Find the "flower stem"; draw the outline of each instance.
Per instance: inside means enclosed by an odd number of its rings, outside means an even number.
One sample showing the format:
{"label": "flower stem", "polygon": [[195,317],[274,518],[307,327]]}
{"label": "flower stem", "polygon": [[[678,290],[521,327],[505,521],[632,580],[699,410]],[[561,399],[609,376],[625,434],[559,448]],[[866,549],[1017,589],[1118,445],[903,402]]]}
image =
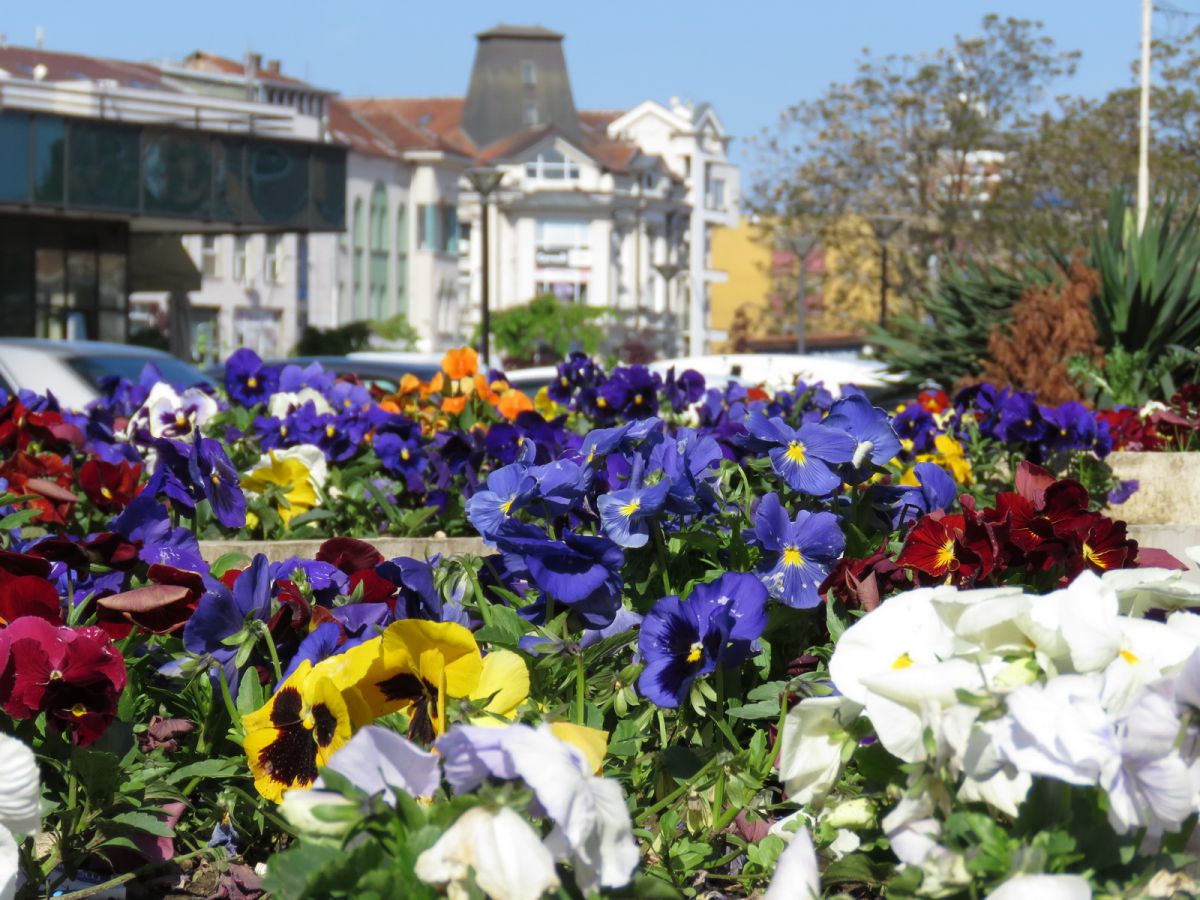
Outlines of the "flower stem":
{"label": "flower stem", "polygon": [[585,709],[586,677],[582,653],[582,651],[576,655],[576,670],[575,677],[576,699],[576,723],[581,726],[585,724]]}
{"label": "flower stem", "polygon": [[665,542],[661,528],[658,523],[653,523],[651,527],[654,539],[659,566],[663,585],[664,595],[669,595],[672,593],[670,585]]}

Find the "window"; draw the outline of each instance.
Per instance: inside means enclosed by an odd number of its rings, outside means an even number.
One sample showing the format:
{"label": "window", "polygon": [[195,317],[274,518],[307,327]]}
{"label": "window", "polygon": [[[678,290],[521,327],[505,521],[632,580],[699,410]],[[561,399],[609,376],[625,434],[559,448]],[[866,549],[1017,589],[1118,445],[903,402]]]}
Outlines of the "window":
{"label": "window", "polygon": [[263,278],[264,284],[275,285],[283,283],[284,266],[282,235],[271,234],[266,236],[265,250],[263,260]]}
{"label": "window", "polygon": [[534,100],[525,100],[523,108],[523,121],[526,126],[534,126],[538,124],[539,120],[539,114],[537,102]]}
{"label": "window", "polygon": [[723,179],[710,179],[707,201],[707,208],[715,210],[723,210],[725,207],[725,183]]}
{"label": "window", "polygon": [[365,318],[366,312],[365,257],[366,251],[366,223],[364,215],[362,198],[357,198],[354,203],[353,212],[351,262],[353,285],[353,308],[351,318],[358,319]]}
{"label": "window", "polygon": [[396,274],[396,306],[397,312],[406,314],[408,307],[407,285],[408,269],[408,251],[409,241],[407,211],[405,204],[401,204],[397,209],[396,226],[396,251],[397,255]]}
{"label": "window", "polygon": [[588,283],[584,281],[560,281],[554,282],[538,281],[535,285],[535,296],[541,296],[549,294],[560,300],[586,304],[588,297]]}
{"label": "window", "polygon": [[522,60],[522,81],[523,85],[528,86],[536,85],[537,81],[537,68],[535,63],[531,60]]}
{"label": "window", "polygon": [[580,176],[580,168],[578,163],[567,159],[555,150],[551,149],[539,154],[536,159],[526,162],[526,176],[530,178],[553,180],[577,180]]}
{"label": "window", "polygon": [[569,268],[586,269],[590,267],[589,221],[581,219],[538,219],[535,229],[535,265],[542,268]]}
{"label": "window", "polygon": [[242,235],[237,235],[235,239],[232,276],[234,281],[240,283],[245,283],[247,276],[247,238]]}
{"label": "window", "polygon": [[221,278],[217,248],[217,239],[215,235],[204,235],[201,239],[201,271],[203,276],[207,278]]}
{"label": "window", "polygon": [[418,249],[432,250],[439,253],[458,254],[458,223],[456,206],[452,204],[420,204],[418,208]]}
{"label": "window", "polygon": [[418,214],[418,239],[417,243],[418,249],[433,249],[436,243],[436,210],[434,206],[426,204],[421,204],[417,206]]}
{"label": "window", "polygon": [[388,275],[390,246],[389,223],[386,189],[383,184],[377,184],[373,187],[370,204],[370,316],[377,321],[386,318],[386,307],[389,296],[388,285]]}

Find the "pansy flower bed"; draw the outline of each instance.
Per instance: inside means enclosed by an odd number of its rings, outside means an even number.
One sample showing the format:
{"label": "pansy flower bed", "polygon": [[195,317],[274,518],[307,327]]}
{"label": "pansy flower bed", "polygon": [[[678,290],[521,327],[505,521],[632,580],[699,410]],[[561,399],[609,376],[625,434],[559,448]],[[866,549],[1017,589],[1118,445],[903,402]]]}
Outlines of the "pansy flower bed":
{"label": "pansy flower bed", "polygon": [[[60,411],[52,398],[14,397],[0,412],[0,774],[0,892],[87,897],[88,879],[132,896],[295,897],[805,897],[1166,896],[1190,889],[1191,835],[1200,805],[1196,717],[1200,704],[1200,589],[1171,557],[1139,546],[1103,508],[1114,485],[1101,462],[1113,442],[1109,422],[1072,403],[1049,409],[1028,395],[982,386],[953,398],[928,393],[890,414],[852,388],[836,397],[818,385],[775,394],[637,367],[607,371],[581,355],[563,362],[551,387],[530,399],[457,350],[430,383],[407,379],[392,396],[301,367],[270,368],[243,350],[230,361],[224,398],[157,380],[114,383],[88,411]],[[437,532],[480,535],[480,556],[386,559],[366,537]],[[198,537],[319,537],[312,558],[204,557]]]}

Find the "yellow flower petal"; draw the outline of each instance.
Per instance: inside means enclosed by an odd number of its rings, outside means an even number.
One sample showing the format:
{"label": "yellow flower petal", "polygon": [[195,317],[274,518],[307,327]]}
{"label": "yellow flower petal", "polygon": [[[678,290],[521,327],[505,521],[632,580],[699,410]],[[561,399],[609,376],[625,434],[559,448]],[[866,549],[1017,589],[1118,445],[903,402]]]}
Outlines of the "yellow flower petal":
{"label": "yellow flower petal", "polygon": [[[518,654],[505,650],[496,650],[484,657],[481,675],[477,685],[469,695],[470,699],[480,701],[491,698],[485,707],[488,713],[510,719],[515,718],[516,710],[529,697],[530,677],[525,661]],[[501,724],[491,716],[482,716],[471,719],[474,725]]]}
{"label": "yellow flower petal", "polygon": [[554,722],[549,725],[550,730],[555,737],[579,750],[597,774],[601,770],[608,746],[608,732],[566,722]]}

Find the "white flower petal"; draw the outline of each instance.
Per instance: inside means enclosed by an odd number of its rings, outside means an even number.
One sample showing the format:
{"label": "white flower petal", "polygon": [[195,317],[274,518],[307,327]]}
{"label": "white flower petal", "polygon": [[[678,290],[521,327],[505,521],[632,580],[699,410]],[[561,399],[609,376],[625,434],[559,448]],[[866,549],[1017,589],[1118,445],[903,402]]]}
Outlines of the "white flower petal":
{"label": "white flower petal", "polygon": [[0,825],[0,900],[11,900],[15,899],[19,870],[19,856],[18,845],[13,835],[4,827]]}
{"label": "white flower petal", "polygon": [[40,792],[40,775],[35,756],[29,747],[15,738],[0,733],[0,827],[22,837],[38,832],[41,819]]}
{"label": "white flower petal", "polygon": [[853,740],[844,729],[862,712],[860,705],[844,697],[820,697],[805,699],[786,713],[781,735],[778,766],[780,778],[791,801],[803,805],[820,801],[834,785],[841,772],[844,748]]}
{"label": "white flower petal", "polygon": [[792,836],[788,846],[779,857],[770,885],[764,896],[764,900],[817,900],[821,895],[821,890],[815,849],[808,829],[801,826]]}
{"label": "white flower petal", "polygon": [[1020,875],[1006,881],[995,891],[988,895],[987,900],[1091,900],[1093,895],[1087,880],[1077,875],[1037,875]]}
{"label": "white flower petal", "polygon": [[526,821],[506,806],[496,811],[483,807],[474,807],[458,818],[433,846],[418,857],[415,867],[416,876],[428,884],[449,886],[450,893],[465,896],[464,887],[470,870],[474,869],[476,885],[493,900],[535,900],[560,886],[552,856]]}

